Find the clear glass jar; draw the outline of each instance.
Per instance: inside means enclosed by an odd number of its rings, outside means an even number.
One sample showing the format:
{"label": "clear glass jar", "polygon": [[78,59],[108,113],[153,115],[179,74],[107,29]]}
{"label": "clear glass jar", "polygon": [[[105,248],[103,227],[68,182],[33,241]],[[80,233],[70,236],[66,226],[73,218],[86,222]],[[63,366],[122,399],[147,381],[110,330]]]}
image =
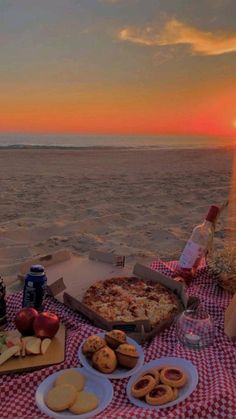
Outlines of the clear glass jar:
{"label": "clear glass jar", "polygon": [[177,321],[176,328],[177,337],[181,344],[191,349],[201,349],[208,346],[212,344],[214,339],[214,324],[212,319],[209,314],[200,308],[194,310],[187,309],[180,315]]}

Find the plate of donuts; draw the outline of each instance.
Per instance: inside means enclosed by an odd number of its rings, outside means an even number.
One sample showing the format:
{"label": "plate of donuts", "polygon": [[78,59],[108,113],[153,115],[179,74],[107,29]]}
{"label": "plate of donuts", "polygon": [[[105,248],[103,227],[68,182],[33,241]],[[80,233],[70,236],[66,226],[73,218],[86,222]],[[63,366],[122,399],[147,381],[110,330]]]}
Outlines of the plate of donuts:
{"label": "plate of donuts", "polygon": [[144,355],[143,348],[135,341],[127,336],[123,331],[116,329],[108,332],[103,332],[90,336],[81,343],[78,352],[78,356],[81,363],[89,372],[101,377],[105,377],[109,379],[120,379],[129,377],[138,372],[143,365],[144,361]]}
{"label": "plate of donuts", "polygon": [[185,400],[195,389],[198,383],[198,372],[195,366],[189,361],[185,359],[176,357],[164,357],[149,362],[142,367],[139,372],[131,377],[127,385],[127,396],[130,402],[138,407],[157,410],[163,408],[171,407]]}

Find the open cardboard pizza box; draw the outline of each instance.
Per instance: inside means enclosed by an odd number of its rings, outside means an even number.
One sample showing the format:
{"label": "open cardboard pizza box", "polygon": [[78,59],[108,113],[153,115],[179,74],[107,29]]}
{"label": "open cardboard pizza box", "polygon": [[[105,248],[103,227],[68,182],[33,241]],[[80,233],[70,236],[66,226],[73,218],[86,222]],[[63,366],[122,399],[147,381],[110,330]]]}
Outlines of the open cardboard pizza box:
{"label": "open cardboard pizza box", "polygon": [[[139,342],[143,342],[150,339],[154,336],[159,333],[173,321],[163,322],[153,329],[148,320],[141,320],[130,322],[110,322],[100,316],[85,305],[82,302],[85,291],[93,284],[98,281],[108,279],[113,277],[134,276],[144,279],[156,281],[162,284],[177,294],[182,302],[184,309],[189,304],[182,284],[160,273],[140,264],[136,264],[133,268],[124,266],[124,257],[96,251],[91,251],[88,258],[80,257],[71,255],[67,250],[61,253],[60,262],[57,254],[56,259],[57,263],[53,263],[54,254],[49,257],[45,256],[43,260],[34,260],[34,263],[41,263],[45,265],[48,282],[48,289],[49,293],[72,309],[81,313],[85,316],[96,326],[107,330],[111,330],[115,328],[124,330],[132,338]],[[20,274],[21,279],[26,271],[25,265]],[[31,264],[28,261],[27,270]]]}

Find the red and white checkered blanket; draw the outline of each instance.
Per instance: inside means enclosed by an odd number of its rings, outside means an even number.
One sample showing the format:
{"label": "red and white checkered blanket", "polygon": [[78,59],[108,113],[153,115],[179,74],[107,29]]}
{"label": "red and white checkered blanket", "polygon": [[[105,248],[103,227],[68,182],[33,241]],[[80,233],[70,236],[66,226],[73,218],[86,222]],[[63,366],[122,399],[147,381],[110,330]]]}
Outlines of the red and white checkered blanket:
{"label": "red and white checkered blanket", "polygon": [[[197,368],[199,375],[199,382],[197,388],[186,400],[174,407],[163,409],[158,412],[135,407],[129,402],[126,396],[126,387],[128,379],[118,380],[113,380],[114,394],[112,402],[98,417],[103,419],[154,418],[228,418],[236,418],[236,343],[232,343],[224,334],[223,329],[224,312],[230,301],[231,295],[217,286],[214,278],[209,276],[206,268],[201,268],[188,290],[189,295],[199,296],[201,305],[214,319],[216,331],[214,345],[200,351],[196,351],[184,348],[178,343],[174,325],[157,336],[149,344],[145,344],[145,363],[160,357],[173,356],[189,359]],[[0,377],[0,419],[27,418],[45,418],[46,416],[39,411],[35,403],[35,393],[38,386],[45,378],[54,372],[64,368],[80,366],[77,356],[77,350],[83,339],[100,330],[91,325],[86,319],[72,311],[51,297],[46,298],[46,309],[57,313],[67,328],[66,358],[64,363],[28,373],[16,374],[12,376],[4,375]],[[20,292],[9,296],[7,300],[9,328],[14,328],[13,321],[15,314],[21,307],[22,293]],[[160,262],[153,262],[151,267],[168,275],[172,276],[174,266],[174,262],[167,264]]]}

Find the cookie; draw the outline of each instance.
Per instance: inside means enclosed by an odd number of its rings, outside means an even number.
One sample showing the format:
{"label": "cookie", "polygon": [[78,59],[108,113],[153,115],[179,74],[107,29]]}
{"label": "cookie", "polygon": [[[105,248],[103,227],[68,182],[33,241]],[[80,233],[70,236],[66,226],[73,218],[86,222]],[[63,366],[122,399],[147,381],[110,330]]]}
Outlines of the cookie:
{"label": "cookie", "polygon": [[172,387],[180,388],[184,386],[185,385],[187,381],[187,377],[185,373],[180,369],[176,367],[170,366],[162,369],[160,373],[160,381],[164,384],[168,385]]}
{"label": "cookie", "polygon": [[156,381],[154,377],[150,375],[145,375],[140,377],[133,383],[131,390],[131,394],[136,398],[140,398],[144,396],[152,390],[156,385]]}
{"label": "cookie", "polygon": [[177,388],[175,387],[172,388],[173,394],[173,399],[171,400],[176,400],[178,398],[179,392]]}
{"label": "cookie", "polygon": [[76,399],[73,405],[69,407],[70,412],[71,412],[78,415],[87,413],[95,409],[96,409],[99,404],[99,401],[95,394],[83,391],[77,393]]}
{"label": "cookie", "polygon": [[148,404],[153,405],[161,405],[169,402],[173,400],[174,394],[173,396],[173,391],[171,387],[167,385],[162,384],[154,387],[150,392],[145,395],[145,400]]}
{"label": "cookie", "polygon": [[73,385],[77,391],[82,391],[84,387],[85,383],[85,377],[78,371],[74,369],[70,369],[61,373],[57,378],[55,382],[55,386],[57,386],[67,384]]}
{"label": "cookie", "polygon": [[67,409],[74,404],[77,394],[76,388],[71,385],[67,384],[64,385],[62,385],[54,387],[48,392],[45,398],[45,402],[48,408],[52,410],[52,411],[59,412]]}
{"label": "cookie", "polygon": [[148,370],[141,376],[143,377],[147,375],[151,375],[155,380],[157,385],[159,382],[160,376],[158,368],[152,368]]}

